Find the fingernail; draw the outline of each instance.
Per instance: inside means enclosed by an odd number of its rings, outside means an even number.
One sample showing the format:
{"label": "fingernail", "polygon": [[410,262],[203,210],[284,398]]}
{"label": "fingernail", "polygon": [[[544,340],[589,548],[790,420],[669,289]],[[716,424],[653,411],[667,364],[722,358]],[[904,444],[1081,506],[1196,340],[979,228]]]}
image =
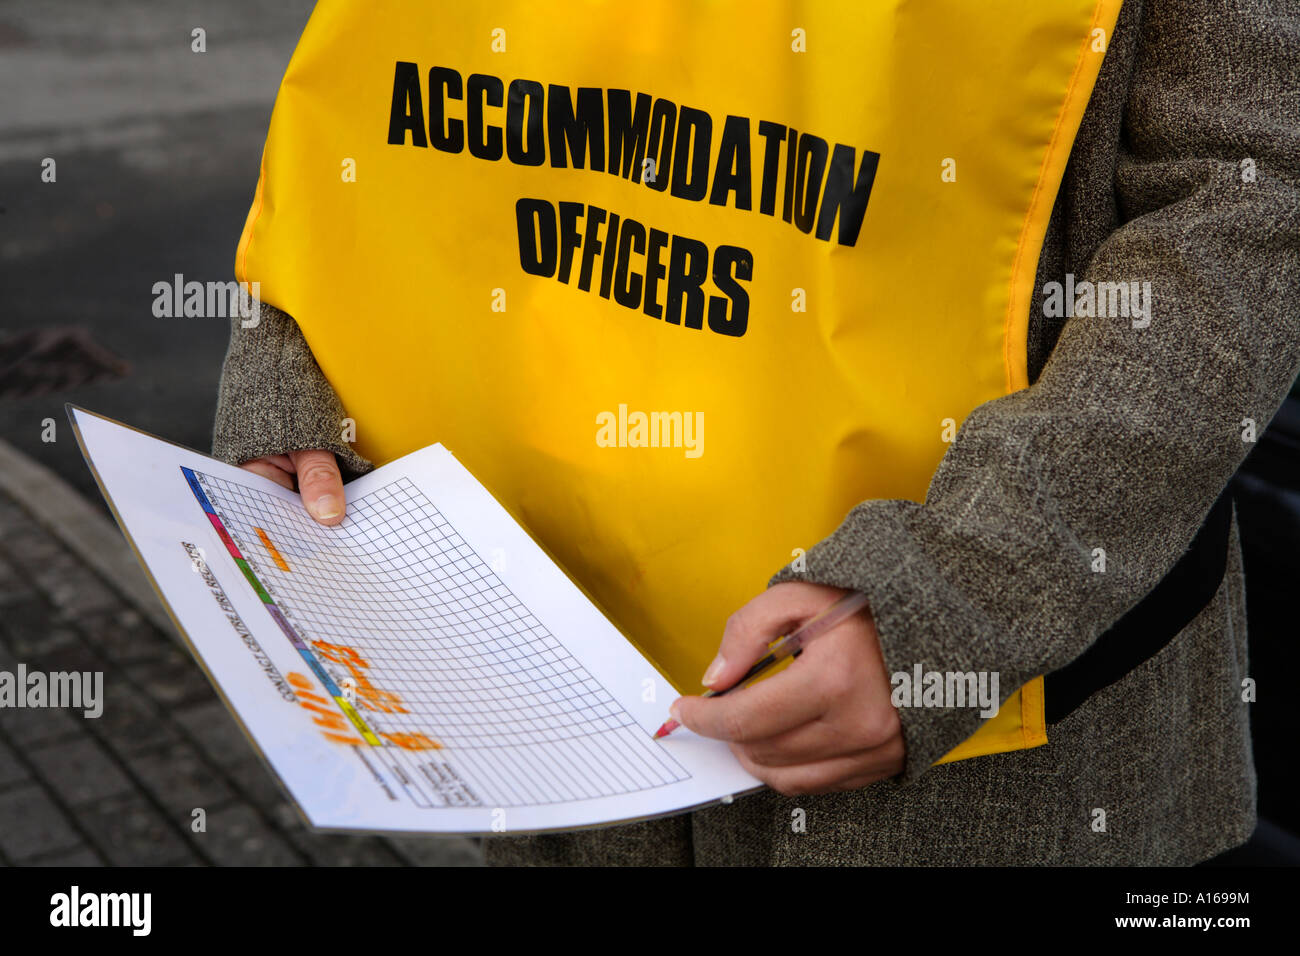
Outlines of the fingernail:
{"label": "fingernail", "polygon": [[310,509],[314,517],[319,520],[326,520],[337,516],[342,513],[341,501],[331,493],[321,496],[315,500]]}
{"label": "fingernail", "polygon": [[678,706],[675,701],[669,708],[669,713],[671,718],[679,723],[681,722]]}
{"label": "fingernail", "polygon": [[719,654],[714,660],[706,671],[701,682],[706,686],[711,686],[713,682],[719,675],[725,666],[725,659]]}

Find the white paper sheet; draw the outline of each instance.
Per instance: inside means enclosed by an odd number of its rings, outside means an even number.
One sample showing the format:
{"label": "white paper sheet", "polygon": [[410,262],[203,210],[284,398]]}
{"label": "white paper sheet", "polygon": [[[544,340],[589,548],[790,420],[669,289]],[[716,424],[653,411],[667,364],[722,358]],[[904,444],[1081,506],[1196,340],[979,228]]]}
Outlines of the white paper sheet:
{"label": "white paper sheet", "polygon": [[297,495],[259,476],[70,405],[82,449],[116,517],[200,661],[253,742],[315,828],[500,834],[579,827],[661,815],[726,798],[759,786],[724,745],[681,729],[661,741],[651,739],[677,693],[441,444],[417,451],[347,484],[347,514],[341,526],[323,528],[308,517]]}

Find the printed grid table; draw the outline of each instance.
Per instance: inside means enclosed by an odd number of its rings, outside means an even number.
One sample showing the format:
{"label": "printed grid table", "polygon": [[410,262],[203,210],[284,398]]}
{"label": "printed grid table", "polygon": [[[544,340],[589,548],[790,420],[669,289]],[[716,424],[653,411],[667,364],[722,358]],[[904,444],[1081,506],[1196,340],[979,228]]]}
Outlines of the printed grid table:
{"label": "printed grid table", "polygon": [[[350,744],[361,759],[382,761],[418,806],[509,806],[536,805],[651,789],[689,778],[687,772],[649,737],[525,607],[423,494],[403,477],[351,502],[343,525],[320,527],[299,505],[255,488],[183,468],[195,495],[266,608],[329,691],[334,703],[360,737]],[[335,712],[316,720],[340,728],[344,723]]]}

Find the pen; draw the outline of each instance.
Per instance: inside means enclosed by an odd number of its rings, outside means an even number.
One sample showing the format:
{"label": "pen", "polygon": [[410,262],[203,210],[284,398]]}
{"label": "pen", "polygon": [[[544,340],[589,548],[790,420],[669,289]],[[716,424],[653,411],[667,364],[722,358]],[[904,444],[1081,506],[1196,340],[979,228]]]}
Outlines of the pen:
{"label": "pen", "polygon": [[[809,620],[792,633],[780,638],[769,645],[767,654],[753,665],[732,687],[719,691],[710,689],[700,696],[707,698],[721,696],[741,687],[788,657],[798,655],[807,643],[846,620],[867,604],[868,600],[863,592],[851,591]],[[679,721],[669,718],[654,735],[654,739],[665,737],[680,726]]]}

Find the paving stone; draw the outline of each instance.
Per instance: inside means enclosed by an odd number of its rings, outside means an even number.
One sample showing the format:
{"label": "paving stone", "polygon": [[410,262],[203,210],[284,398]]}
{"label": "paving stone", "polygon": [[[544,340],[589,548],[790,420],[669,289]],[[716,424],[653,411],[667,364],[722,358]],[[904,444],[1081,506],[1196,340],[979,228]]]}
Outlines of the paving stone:
{"label": "paving stone", "polygon": [[196,853],[157,810],[139,793],[134,792],[101,801],[76,811],[79,822],[110,865],[125,866],[176,865],[197,859]]}
{"label": "paving stone", "polygon": [[126,759],[138,752],[180,741],[180,736],[167,712],[158,708],[129,682],[115,672],[109,672],[105,677],[103,712],[100,717],[89,722],[89,730],[106,743],[112,751]]}
{"label": "paving stone", "polygon": [[287,799],[288,795],[273,774],[259,757],[251,753],[246,757],[223,766],[225,770],[235,782],[237,787],[253,802],[268,811]]}
{"label": "paving stone", "polygon": [[[14,753],[6,744],[0,741],[0,790],[4,789],[29,779],[27,770]],[[4,821],[0,821],[1,826]]]}
{"label": "paving stone", "polygon": [[43,789],[33,784],[0,793],[0,832],[0,851],[13,862],[20,862],[30,857],[78,847],[83,841],[71,823]]}
{"label": "paving stone", "polygon": [[39,670],[49,673],[57,672],[102,673],[106,670],[107,662],[91,648],[79,639],[76,643],[66,644],[32,657],[26,661],[29,670]]}
{"label": "paving stone", "polygon": [[26,662],[37,656],[48,653],[59,648],[79,644],[79,637],[71,627],[51,623],[51,610],[44,600],[23,600],[8,606],[0,617],[0,633],[4,634],[7,647],[16,660]]}
{"label": "paving stone", "polygon": [[110,660],[118,664],[133,663],[156,660],[175,648],[172,641],[156,629],[143,615],[132,609],[120,607],[86,614],[79,619],[78,626],[87,641]]}
{"label": "paving stone", "polygon": [[484,859],[480,841],[459,837],[385,837],[386,841],[400,854],[416,865],[437,867],[454,866],[484,866]]}
{"label": "paving stone", "polygon": [[206,832],[195,834],[196,840],[205,853],[220,865],[239,866],[290,866],[303,865],[302,857],[249,806],[239,804],[207,815]]}
{"label": "paving stone", "polygon": [[3,551],[23,573],[33,568],[57,560],[63,549],[60,543],[19,506],[7,513],[3,543]]}
{"label": "paving stone", "polygon": [[133,791],[133,786],[130,780],[93,738],[86,736],[80,739],[29,749],[27,753],[41,778],[62,797],[68,805],[75,807]]}
{"label": "paving stone", "polygon": [[272,811],[272,817],[289,841],[308,857],[315,866],[399,866],[408,865],[406,860],[398,854],[381,838],[339,834],[319,833],[310,829],[293,805],[284,800]]}
{"label": "paving stone", "polygon": [[40,583],[41,579],[48,580],[48,569],[65,563],[68,557],[67,553],[55,537],[38,525],[30,522],[17,528],[6,527],[3,540],[4,552],[22,576],[31,582],[38,593],[43,593]]}
{"label": "paving stone", "polygon": [[21,748],[53,740],[79,736],[85,731],[81,725],[85,720],[79,715],[74,718],[68,711],[58,708],[23,708],[0,708],[0,727],[14,745]]}
{"label": "paving stone", "polygon": [[270,815],[274,824],[284,831],[289,832],[296,829],[306,831],[311,829],[300,812],[287,796],[278,802],[270,811]]}
{"label": "paving stone", "polygon": [[6,528],[6,539],[11,534],[15,535],[35,532],[39,527],[24,508],[20,506],[7,494],[0,492],[0,527]]}
{"label": "paving stone", "polygon": [[187,654],[170,647],[167,652],[150,661],[125,665],[126,672],[138,686],[160,705],[170,708],[212,701],[214,691],[196,662]]}
{"label": "paving stone", "polygon": [[179,816],[188,816],[194,808],[203,808],[210,812],[223,806],[235,799],[235,794],[215,770],[194,747],[187,743],[179,742],[154,751],[135,755],[131,761],[132,769],[144,782],[159,803]]}
{"label": "paving stone", "polygon": [[209,702],[191,706],[172,712],[175,719],[196,738],[206,755],[220,765],[227,766],[256,753],[223,704],[214,696]]}
{"label": "paving stone", "polygon": [[287,837],[306,855],[314,866],[407,866],[407,862],[399,856],[380,839],[338,834],[319,834],[304,828],[286,831]]}
{"label": "paving stone", "polygon": [[44,856],[28,862],[27,865],[45,867],[101,867],[105,864],[89,847],[83,847],[71,851],[63,852],[49,856]]}
{"label": "paving stone", "polygon": [[[4,556],[0,554],[0,607],[26,600],[32,600],[38,596],[26,579],[20,574],[12,563]],[[0,528],[4,527],[3,519],[0,519]]]}
{"label": "paving stone", "polygon": [[121,606],[121,600],[86,566],[68,552],[61,550],[47,561],[31,563],[26,569],[36,586],[60,612],[65,620],[83,614]]}

